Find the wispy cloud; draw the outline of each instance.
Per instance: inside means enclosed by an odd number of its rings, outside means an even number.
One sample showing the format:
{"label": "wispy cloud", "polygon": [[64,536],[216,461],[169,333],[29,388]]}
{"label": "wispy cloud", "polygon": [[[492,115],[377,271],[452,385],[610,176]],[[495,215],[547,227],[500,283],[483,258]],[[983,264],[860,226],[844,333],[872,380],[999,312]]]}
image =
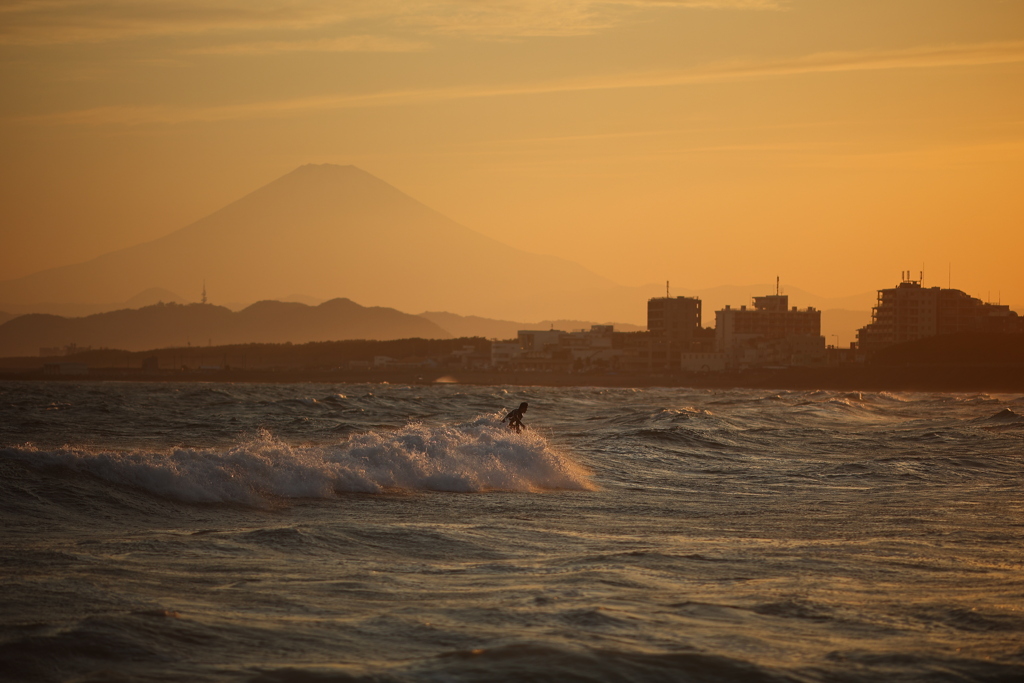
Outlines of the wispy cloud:
{"label": "wispy cloud", "polygon": [[1024,41],[918,48],[888,51],[832,53],[821,53],[785,60],[719,64],[678,71],[625,74],[568,80],[486,86],[463,85],[444,88],[414,89],[385,92],[320,96],[276,101],[204,107],[185,107],[163,106],[129,107],[113,106],[24,118],[19,120],[58,123],[105,124],[181,123],[284,117],[320,111],[370,107],[407,106],[452,100],[608,90],[677,86],[806,75],[878,70],[971,67],[1000,64],[1024,63]]}
{"label": "wispy cloud", "polygon": [[0,6],[0,45],[43,46],[100,43],[159,37],[217,36],[256,33],[308,32],[328,28],[340,30],[359,22],[375,22],[385,36],[396,30],[426,35],[465,35],[481,38],[504,38],[534,36],[568,36],[594,33],[628,20],[638,12],[653,9],[723,9],[752,10],[779,9],[786,0],[558,0],[491,0],[484,2],[450,0],[210,0],[14,0]]}
{"label": "wispy cloud", "polygon": [[0,14],[0,44],[30,46],[100,43],[159,37],[221,35],[269,32],[310,31],[341,24],[376,15],[370,2],[358,0],[348,3],[336,3],[319,0],[288,2],[284,0],[150,0],[143,2],[136,0],[23,0],[5,8]]}
{"label": "wispy cloud", "polygon": [[630,20],[643,10],[702,9],[734,9],[755,10],[778,9],[785,5],[784,0],[561,0],[555,3],[548,0],[492,0],[488,2],[468,2],[457,0],[425,0],[415,4],[414,9],[395,17],[396,21],[406,26],[435,33],[453,35],[466,35],[478,38],[506,38],[536,36],[566,36],[594,34]]}
{"label": "wispy cloud", "polygon": [[425,50],[428,46],[424,42],[377,35],[351,35],[335,38],[299,40],[283,40],[228,43],[220,43],[210,46],[186,49],[186,54],[208,54],[243,55],[270,54],[292,52],[411,52]]}

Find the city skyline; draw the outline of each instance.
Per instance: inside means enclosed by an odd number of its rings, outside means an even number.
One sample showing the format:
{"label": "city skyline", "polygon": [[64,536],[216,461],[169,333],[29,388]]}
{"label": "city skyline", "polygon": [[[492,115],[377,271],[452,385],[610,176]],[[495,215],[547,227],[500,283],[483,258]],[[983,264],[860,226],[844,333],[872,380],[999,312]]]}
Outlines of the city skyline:
{"label": "city skyline", "polygon": [[[341,295],[369,305],[395,307],[409,314],[440,310],[495,320],[576,318],[642,324],[640,302],[658,294],[659,284],[631,288],[619,286],[567,260],[553,262],[507,246],[448,220],[387,183],[353,166],[305,165],[193,224],[152,242],[105,254],[97,259],[0,284],[0,314],[49,313],[73,317],[167,301],[207,301],[206,279],[221,286],[219,303],[237,311],[257,301],[278,300],[318,304]],[[795,294],[795,302],[822,310],[822,334],[837,347],[856,340],[859,328],[868,323],[878,290],[844,298],[828,298],[780,283],[779,276],[772,288],[765,283],[697,290],[681,288],[681,295],[706,301],[708,311],[751,304],[769,291]],[[517,307],[477,285],[498,274],[500,281],[517,281]],[[450,271],[433,283],[433,263],[445,262],[484,265],[460,274]],[[201,295],[183,297],[177,292],[191,292],[201,281]],[[421,283],[412,290],[406,285],[410,277]],[[901,282],[911,278],[911,271],[900,271]],[[670,281],[661,290],[670,295]],[[355,261],[344,259],[346,253],[355,255]]]}
{"label": "city skyline", "polygon": [[[0,284],[0,310],[10,314],[38,312],[77,316],[164,301],[205,301],[208,283],[216,301],[237,311],[258,300],[288,300],[318,303],[344,295],[366,305],[396,307],[408,313],[446,310],[498,319],[529,320],[575,317],[596,321],[643,323],[643,301],[669,289],[669,283],[636,288],[620,287],[571,262],[545,259],[509,247],[447,219],[382,180],[354,167],[305,165],[195,223],[152,242],[117,251],[77,265],[54,269]],[[797,302],[826,310],[824,334],[843,346],[854,338],[856,328],[867,321],[874,293],[832,300],[787,285],[782,290],[795,293]],[[676,287],[675,293],[700,297],[713,309],[732,304],[738,306],[768,290],[767,284],[697,290]],[[515,282],[515,296],[498,293],[493,283]],[[449,264],[442,274],[437,263]]]}

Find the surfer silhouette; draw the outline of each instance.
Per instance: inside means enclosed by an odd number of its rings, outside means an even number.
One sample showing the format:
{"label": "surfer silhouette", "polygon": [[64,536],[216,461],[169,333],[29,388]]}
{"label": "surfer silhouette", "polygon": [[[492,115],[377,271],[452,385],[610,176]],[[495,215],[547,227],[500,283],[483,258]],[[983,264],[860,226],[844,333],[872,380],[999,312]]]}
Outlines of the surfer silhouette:
{"label": "surfer silhouette", "polygon": [[524,426],[522,420],[523,415],[528,409],[528,402],[522,402],[518,408],[511,411],[503,418],[502,422],[508,421],[508,428],[519,434]]}

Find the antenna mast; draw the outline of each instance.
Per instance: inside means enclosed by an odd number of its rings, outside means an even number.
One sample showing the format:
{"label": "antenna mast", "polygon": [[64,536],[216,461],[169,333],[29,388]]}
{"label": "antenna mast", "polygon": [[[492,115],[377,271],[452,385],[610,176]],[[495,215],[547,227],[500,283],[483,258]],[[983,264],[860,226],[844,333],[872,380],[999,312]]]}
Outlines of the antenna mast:
{"label": "antenna mast", "polygon": [[203,286],[201,302],[202,304],[206,304],[207,302],[207,296],[205,284],[205,278],[203,281]]}
{"label": "antenna mast", "polygon": [[776,295],[777,297],[780,293],[780,278],[781,277],[777,276],[776,281]]}
{"label": "antenna mast", "polygon": [[670,298],[669,287],[669,282],[670,281],[666,280],[666,298]]}

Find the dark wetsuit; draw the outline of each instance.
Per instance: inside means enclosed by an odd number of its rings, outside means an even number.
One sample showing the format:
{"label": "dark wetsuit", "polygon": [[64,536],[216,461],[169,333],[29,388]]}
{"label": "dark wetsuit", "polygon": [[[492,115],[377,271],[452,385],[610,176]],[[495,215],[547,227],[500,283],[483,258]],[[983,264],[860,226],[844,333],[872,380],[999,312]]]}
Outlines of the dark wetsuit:
{"label": "dark wetsuit", "polygon": [[508,413],[508,414],[502,421],[508,421],[509,425],[509,429],[513,430],[518,433],[521,432],[521,428],[524,426],[522,422],[523,414],[521,409],[517,408]]}

